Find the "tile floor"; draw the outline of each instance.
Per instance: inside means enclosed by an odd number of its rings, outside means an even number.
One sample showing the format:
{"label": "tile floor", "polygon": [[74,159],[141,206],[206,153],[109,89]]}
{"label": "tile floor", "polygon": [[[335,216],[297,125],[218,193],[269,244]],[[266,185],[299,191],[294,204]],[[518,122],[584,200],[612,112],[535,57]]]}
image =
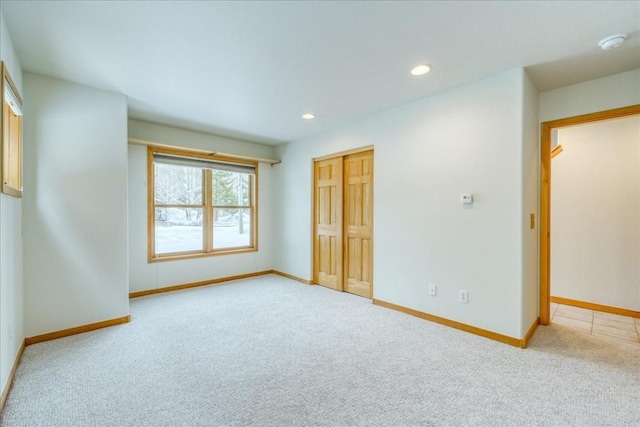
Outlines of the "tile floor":
{"label": "tile floor", "polygon": [[636,344],[640,347],[640,319],[566,305],[551,303],[551,323],[576,330],[580,332],[592,335]]}

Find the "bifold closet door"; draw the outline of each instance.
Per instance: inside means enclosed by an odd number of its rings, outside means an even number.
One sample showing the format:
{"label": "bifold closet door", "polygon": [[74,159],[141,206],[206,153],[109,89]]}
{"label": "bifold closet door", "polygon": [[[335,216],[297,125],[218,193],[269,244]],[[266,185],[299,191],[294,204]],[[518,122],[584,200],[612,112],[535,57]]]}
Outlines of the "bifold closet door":
{"label": "bifold closet door", "polygon": [[373,151],[368,151],[347,156],[344,159],[344,238],[345,242],[344,247],[344,290],[348,292],[369,298],[372,296],[373,250],[372,246],[373,188]]}
{"label": "bifold closet door", "polygon": [[343,254],[342,250],[343,242],[343,158],[339,157],[315,162],[314,169],[314,283],[343,291]]}

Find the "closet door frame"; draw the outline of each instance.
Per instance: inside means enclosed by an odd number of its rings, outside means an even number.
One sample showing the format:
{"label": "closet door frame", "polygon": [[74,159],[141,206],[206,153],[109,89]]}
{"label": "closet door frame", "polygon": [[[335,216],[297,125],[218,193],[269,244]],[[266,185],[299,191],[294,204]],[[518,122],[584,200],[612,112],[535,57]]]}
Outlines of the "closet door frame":
{"label": "closet door frame", "polygon": [[[371,145],[355,149],[339,152],[314,158],[312,164],[312,239],[311,243],[312,249],[312,284],[318,284],[319,256],[317,241],[318,225],[318,218],[316,174],[316,168],[317,162],[332,159],[340,158],[344,167],[344,157],[351,155],[371,151],[373,160],[375,157],[374,145]],[[340,240],[341,250],[340,261],[342,266],[340,273],[339,287],[335,290],[345,291],[344,274],[344,259],[343,255],[345,250],[344,245],[345,225],[343,220],[342,222]],[[373,218],[374,216],[372,212],[371,251],[371,264],[373,264],[374,253]],[[371,268],[371,297],[373,297],[374,282],[373,277],[373,265]],[[373,212],[373,198],[376,192],[372,190],[372,210]],[[343,176],[343,184],[342,197],[344,197],[344,173]],[[343,208],[346,201],[343,199],[341,203]]]}

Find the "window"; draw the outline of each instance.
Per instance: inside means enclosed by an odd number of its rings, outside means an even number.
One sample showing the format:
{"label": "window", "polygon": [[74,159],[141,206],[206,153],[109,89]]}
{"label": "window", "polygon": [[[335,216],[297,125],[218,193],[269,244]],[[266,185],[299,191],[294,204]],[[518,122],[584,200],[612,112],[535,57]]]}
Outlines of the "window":
{"label": "window", "polygon": [[257,162],[186,151],[155,147],[148,148],[149,251],[149,260],[154,261],[253,251],[257,250],[256,187]]}
{"label": "window", "polygon": [[22,103],[21,98],[3,62],[1,66],[2,72],[2,81],[1,85],[2,99],[2,131],[1,142],[2,174],[0,187],[2,192],[16,197],[22,197]]}

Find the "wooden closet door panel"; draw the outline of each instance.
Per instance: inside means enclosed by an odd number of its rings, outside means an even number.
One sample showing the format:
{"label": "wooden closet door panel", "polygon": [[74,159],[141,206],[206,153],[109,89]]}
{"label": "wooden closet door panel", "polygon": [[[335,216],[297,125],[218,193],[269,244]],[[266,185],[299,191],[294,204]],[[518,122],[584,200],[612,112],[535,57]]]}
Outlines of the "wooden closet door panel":
{"label": "wooden closet door panel", "polygon": [[314,162],[314,203],[315,207],[314,216],[314,282],[338,290],[343,290],[342,242],[343,224],[342,214],[343,210],[343,196],[342,157]]}

